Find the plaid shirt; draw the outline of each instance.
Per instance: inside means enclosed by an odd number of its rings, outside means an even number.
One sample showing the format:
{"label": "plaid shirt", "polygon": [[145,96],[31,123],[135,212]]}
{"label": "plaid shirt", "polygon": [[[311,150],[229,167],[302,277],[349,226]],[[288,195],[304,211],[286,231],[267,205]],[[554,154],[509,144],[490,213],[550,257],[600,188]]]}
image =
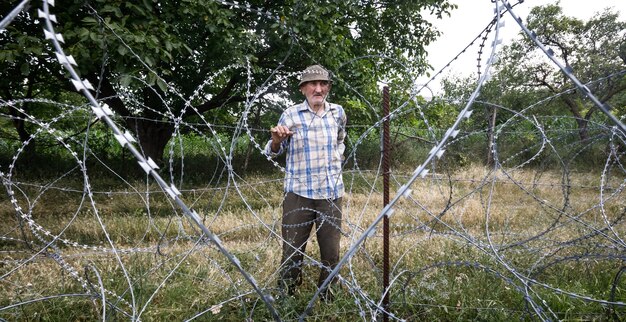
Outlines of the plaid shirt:
{"label": "plaid shirt", "polygon": [[336,104],[326,103],[324,112],[321,116],[312,111],[305,99],[305,102],[290,107],[283,112],[278,124],[287,126],[294,133],[291,137],[281,143],[279,151],[275,153],[271,151],[271,139],[265,146],[264,153],[273,158],[287,151],[286,164],[286,173],[284,182],[285,192],[290,192],[311,199],[334,199],[344,196],[344,186],[342,176],[342,166],[343,154],[345,149],[344,140],[346,134],[345,129],[347,118],[342,106]]}

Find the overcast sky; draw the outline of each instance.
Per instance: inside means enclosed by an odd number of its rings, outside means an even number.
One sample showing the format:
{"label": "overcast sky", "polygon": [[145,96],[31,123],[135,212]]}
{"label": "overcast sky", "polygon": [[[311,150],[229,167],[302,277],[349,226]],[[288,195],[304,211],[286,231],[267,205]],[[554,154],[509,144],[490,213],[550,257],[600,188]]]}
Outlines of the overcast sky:
{"label": "overcast sky", "polygon": [[[442,68],[475,38],[486,27],[493,17],[495,5],[489,0],[452,0],[459,7],[451,13],[451,17],[447,17],[441,20],[433,20],[436,26],[443,34],[438,41],[428,46],[427,50],[429,54],[428,59],[434,70],[433,75]],[[573,16],[583,20],[588,20],[596,13],[601,12],[608,7],[612,8],[620,13],[621,20],[626,20],[626,0],[561,0],[560,5],[563,9],[564,15]],[[457,74],[468,76],[477,72],[478,47],[473,46],[457,60],[452,63],[450,68],[442,75]],[[519,25],[512,20],[511,15],[507,13],[504,17],[505,26],[499,30],[503,44],[509,43],[520,31]],[[514,13],[525,21],[532,7],[558,2],[553,0],[527,0],[514,7]],[[482,70],[490,52],[489,48],[482,55]],[[436,81],[431,87],[434,91],[438,91],[438,85]],[[491,45],[493,37],[486,42],[487,46]],[[424,78],[419,81],[424,83],[429,78]],[[516,4],[515,0],[509,0],[510,4]]]}

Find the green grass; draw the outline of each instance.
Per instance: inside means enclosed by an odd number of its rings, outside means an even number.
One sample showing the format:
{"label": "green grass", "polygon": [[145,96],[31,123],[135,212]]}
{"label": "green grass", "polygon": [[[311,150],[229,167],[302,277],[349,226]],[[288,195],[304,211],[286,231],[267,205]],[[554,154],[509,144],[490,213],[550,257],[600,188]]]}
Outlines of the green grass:
{"label": "green grass", "polygon": [[[603,228],[603,215],[619,222],[612,228],[620,237],[624,232],[624,198],[619,194],[605,203],[604,213],[592,206],[598,202],[598,189],[589,188],[599,176],[591,173],[574,174],[566,215],[561,211],[565,199],[561,191],[559,174],[546,172],[541,175],[526,170],[510,173],[515,179],[526,184],[527,193],[500,175],[496,184],[482,186],[480,180],[489,172],[480,168],[469,168],[453,174],[453,183],[418,180],[413,187],[412,200],[404,199],[398,203],[393,217],[390,255],[393,282],[390,297],[392,312],[396,317],[412,321],[472,321],[537,320],[537,315],[525,298],[525,287],[518,277],[529,277],[538,282],[527,284],[530,298],[551,318],[568,321],[608,320],[625,315],[624,309],[570,296],[575,293],[592,299],[624,301],[624,281],[619,279],[613,296],[611,287],[623,264],[619,257],[620,247],[610,230],[592,235],[591,227]],[[234,266],[214,246],[198,242],[199,231],[170,199],[161,194],[154,194],[147,198],[145,192],[157,190],[156,185],[138,181],[122,184],[108,177],[93,181],[93,190],[114,192],[94,194],[94,204],[83,198],[81,182],[67,178],[56,186],[79,188],[77,192],[20,185],[18,203],[31,205],[33,225],[18,217],[6,197],[0,204],[3,215],[0,272],[0,318],[12,321],[84,321],[102,319],[129,320],[134,307],[144,321],[182,321],[206,310],[198,321],[264,321],[272,319],[268,309]],[[276,287],[281,243],[271,230],[280,231],[281,181],[272,176],[248,176],[239,193],[231,186],[188,186],[182,197],[197,212],[205,224],[241,262],[242,267],[251,274],[262,288],[277,298],[274,306],[283,321],[297,320],[316,291],[318,268],[310,265],[304,266],[304,280],[295,297],[283,297]],[[382,228],[369,238],[340,273],[348,283],[337,288],[335,301],[331,303],[316,302],[309,319],[315,321],[343,321],[371,319],[371,304],[380,301],[382,286]],[[368,184],[375,180],[369,173],[352,179],[348,173],[345,178],[350,194],[343,200],[348,222],[342,228],[356,239],[382,209],[380,185],[372,196]],[[44,230],[61,237],[54,245],[35,255],[52,237],[45,235]],[[319,255],[313,236],[306,253],[317,260]],[[107,304],[104,312],[98,284],[104,284]],[[346,237],[342,241],[343,252],[347,251],[353,241]],[[106,250],[111,248],[110,240],[120,252],[118,257]],[[619,186],[623,179],[614,177],[611,186]],[[494,249],[505,259],[504,264],[494,255]],[[134,189],[143,193],[121,194]],[[450,198],[455,205],[449,209]]]}

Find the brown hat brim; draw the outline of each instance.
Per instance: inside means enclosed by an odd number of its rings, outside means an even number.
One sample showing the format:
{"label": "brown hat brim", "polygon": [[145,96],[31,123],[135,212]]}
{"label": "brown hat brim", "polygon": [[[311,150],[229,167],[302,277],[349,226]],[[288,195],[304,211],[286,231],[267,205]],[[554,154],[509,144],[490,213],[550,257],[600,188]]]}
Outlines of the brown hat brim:
{"label": "brown hat brim", "polygon": [[300,82],[299,87],[308,82],[315,81],[326,81],[331,82],[330,73],[320,65],[314,65],[308,67],[302,72]]}

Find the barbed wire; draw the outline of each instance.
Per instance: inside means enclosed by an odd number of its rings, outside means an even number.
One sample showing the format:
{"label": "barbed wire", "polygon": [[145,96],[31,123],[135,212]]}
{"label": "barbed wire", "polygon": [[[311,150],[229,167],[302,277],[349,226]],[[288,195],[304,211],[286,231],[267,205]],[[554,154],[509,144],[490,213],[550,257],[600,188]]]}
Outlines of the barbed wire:
{"label": "barbed wire", "polygon": [[[18,143],[10,162],[0,165],[0,177],[9,197],[0,207],[16,216],[6,219],[0,231],[0,317],[21,318],[20,309],[53,306],[56,300],[75,301],[81,312],[86,299],[91,319],[110,320],[114,316],[135,320],[158,318],[175,288],[184,289],[179,299],[187,309],[175,319],[241,319],[324,320],[339,312],[361,320],[377,320],[384,315],[398,321],[428,318],[431,310],[470,310],[476,318],[503,313],[516,319],[561,320],[561,296],[575,303],[611,308],[611,317],[619,319],[626,307],[620,290],[623,280],[626,172],[623,165],[625,140],[624,125],[589,90],[597,82],[625,75],[623,70],[586,84],[579,83],[568,68],[557,65],[577,86],[519,109],[481,100],[480,91],[489,78],[500,44],[501,16],[511,13],[522,29],[541,47],[536,37],[526,29],[507,0],[493,1],[495,16],[481,33],[451,60],[456,60],[480,39],[478,85],[464,102],[444,102],[460,108],[451,126],[440,128],[428,116],[439,101],[422,102],[418,97],[452,64],[448,63],[423,85],[412,85],[387,118],[380,117],[375,104],[339,74],[334,80],[362,99],[376,117],[372,124],[348,124],[357,137],[350,138],[343,171],[346,190],[341,227],[343,257],[334,269],[325,266],[311,250],[299,264],[307,271],[327,269],[329,276],[318,289],[310,276],[305,277],[305,288],[293,298],[276,286],[280,268],[282,181],[273,177],[286,171],[279,161],[264,155],[261,137],[270,135],[249,118],[272,87],[297,77],[300,73],[279,73],[281,62],[267,78],[259,80],[249,62],[227,66],[207,76],[188,98],[149,66],[92,6],[91,13],[130,53],[136,61],[165,84],[166,92],[185,103],[181,112],[169,108],[166,97],[159,96],[166,110],[145,106],[132,90],[123,92],[122,98],[159,118],[116,115],[104,102],[112,97],[99,97],[99,89],[77,75],[75,59],[63,51],[63,35],[55,33],[56,17],[49,11],[55,1],[45,0],[38,14],[44,26],[44,38],[54,46],[54,54],[75,87],[89,102],[80,106],[43,99],[0,100],[0,106],[17,110],[16,115],[0,113],[1,120],[27,122],[35,129],[26,141]],[[424,125],[419,130],[403,124],[394,126],[399,134],[418,130],[428,145],[414,170],[394,169],[392,179],[393,200],[382,208],[381,159],[367,147],[386,120],[400,122],[405,115],[416,115]],[[235,124],[215,124],[191,103],[205,95],[203,89],[231,70],[245,71],[245,99]],[[19,162],[29,157],[26,151],[41,137],[51,138],[73,161],[57,178],[34,182],[18,172]],[[602,110],[613,125],[600,118],[588,120],[589,138],[573,142],[577,127],[550,128],[550,124],[577,121],[573,116],[543,115],[537,111],[562,95],[572,95],[576,90]],[[492,141],[493,166],[465,171],[453,155],[488,133],[484,126],[466,123],[477,118],[472,112],[477,104],[502,111]],[[167,180],[162,178],[157,163],[145,156],[131,130],[123,126],[130,119],[157,122],[174,126],[167,149]],[[92,145],[94,115],[137,164],[145,173],[131,179],[109,164]],[[209,149],[204,154],[214,157],[215,167],[202,186],[187,183],[189,154],[182,140],[186,132],[197,134]],[[390,287],[386,290],[376,289],[381,283],[379,221],[385,216],[391,218],[393,261]],[[239,141],[245,141],[271,171],[271,176],[245,176],[235,168]],[[498,300],[498,294],[510,293],[518,302],[493,306],[474,299],[454,298],[454,294],[465,287],[483,288],[486,282],[493,293],[482,293],[485,302]],[[320,292],[336,277],[341,299],[327,306],[340,307],[335,314],[315,307]],[[245,2],[214,0],[231,10],[242,10],[282,24],[281,15]],[[381,55],[370,55],[345,61],[338,69],[344,69],[361,60],[386,61],[416,76],[415,67]],[[578,169],[575,161],[604,146],[594,170]],[[56,107],[61,113],[48,118],[22,108],[29,102]],[[0,30],[10,24],[29,1],[22,1],[0,24]],[[589,290],[579,274],[588,274],[605,284]],[[88,124],[80,135],[65,130],[68,121]],[[55,278],[62,278],[64,285],[52,284],[47,289],[31,290]],[[386,291],[393,295],[389,312],[381,304]],[[294,41],[284,59],[299,47],[296,33],[288,30]],[[483,49],[491,50],[482,71]],[[133,80],[150,88],[146,79],[137,76]],[[192,122],[182,118],[188,113],[198,117]],[[318,58],[305,53],[314,62]]]}

